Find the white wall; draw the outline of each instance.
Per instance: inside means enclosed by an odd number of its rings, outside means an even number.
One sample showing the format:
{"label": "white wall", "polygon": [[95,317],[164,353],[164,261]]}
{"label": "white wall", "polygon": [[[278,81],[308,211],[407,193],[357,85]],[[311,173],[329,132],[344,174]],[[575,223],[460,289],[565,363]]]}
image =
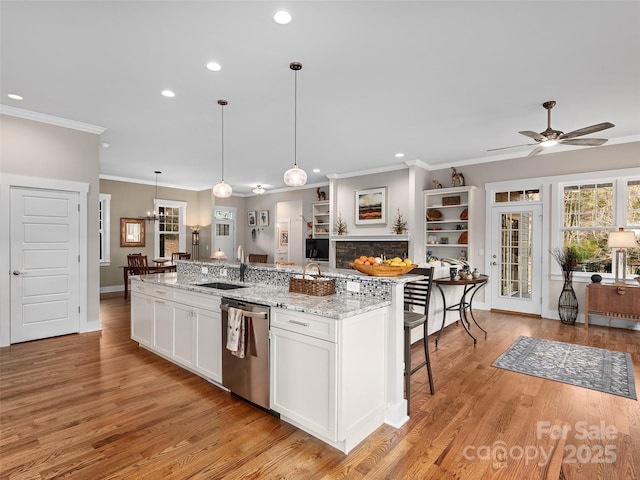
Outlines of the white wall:
{"label": "white wall", "polygon": [[[86,222],[88,235],[86,241],[87,245],[86,274],[87,307],[85,312],[81,312],[81,331],[97,330],[101,328],[99,314],[99,285],[100,281],[98,224],[99,218],[99,135],[6,115],[0,115],[0,126],[2,134],[0,174],[85,183],[89,185],[87,200]],[[9,321],[8,305],[7,286],[3,282],[2,311],[2,322]],[[8,244],[1,249],[0,263],[7,266],[3,271],[8,271]],[[8,231],[9,218],[1,218],[1,227]],[[7,342],[3,337],[0,342]]]}

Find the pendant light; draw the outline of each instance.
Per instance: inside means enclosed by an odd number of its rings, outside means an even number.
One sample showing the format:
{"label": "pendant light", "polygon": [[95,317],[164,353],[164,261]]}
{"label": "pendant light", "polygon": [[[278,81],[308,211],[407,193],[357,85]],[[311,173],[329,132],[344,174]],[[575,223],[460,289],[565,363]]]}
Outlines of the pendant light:
{"label": "pendant light", "polygon": [[295,75],[294,92],[294,165],[284,173],[284,181],[287,186],[304,186],[307,180],[307,176],[306,172],[297,166],[297,72],[302,69],[302,64],[298,62],[292,62],[290,65],[290,69],[294,71]]}
{"label": "pendant light", "polygon": [[259,183],[257,186],[252,189],[252,192],[258,195],[261,195],[265,193],[266,191],[265,187],[264,189]]}
{"label": "pendant light", "polygon": [[221,107],[221,123],[222,127],[221,138],[221,181],[213,187],[213,192],[215,197],[222,198],[227,198],[231,196],[232,192],[232,187],[224,181],[224,107],[229,103],[225,100],[218,100],[217,104],[218,103]]}
{"label": "pendant light", "polygon": [[[153,211],[149,211],[147,212],[147,216],[143,217],[145,220],[150,222],[159,220],[159,219],[165,215],[162,215],[158,216],[155,211],[155,206],[154,204],[154,209]],[[155,175],[156,175],[155,184],[155,199],[158,199],[158,175],[162,173],[161,171],[154,171]]]}

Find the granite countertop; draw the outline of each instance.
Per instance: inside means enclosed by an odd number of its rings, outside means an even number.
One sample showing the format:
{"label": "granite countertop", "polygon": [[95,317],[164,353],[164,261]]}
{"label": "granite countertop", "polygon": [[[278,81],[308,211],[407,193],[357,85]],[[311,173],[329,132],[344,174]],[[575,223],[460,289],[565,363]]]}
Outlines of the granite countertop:
{"label": "granite countertop", "polygon": [[[290,293],[286,287],[275,286],[266,284],[257,284],[237,282],[228,282],[224,277],[205,280],[181,277],[176,273],[164,273],[131,278],[158,285],[168,286],[200,293],[223,296],[237,300],[260,304],[332,318],[341,319],[385,307],[391,304],[391,301],[378,298],[337,294],[322,296],[313,296],[297,293]],[[221,290],[198,286],[197,283],[211,282],[216,281],[246,286],[246,288],[230,290]]]}

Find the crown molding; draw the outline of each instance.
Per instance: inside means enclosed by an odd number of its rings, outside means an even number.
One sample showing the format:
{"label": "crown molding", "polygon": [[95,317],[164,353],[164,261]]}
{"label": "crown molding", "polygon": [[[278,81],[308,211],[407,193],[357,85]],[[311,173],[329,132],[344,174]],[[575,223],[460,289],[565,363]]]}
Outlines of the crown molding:
{"label": "crown molding", "polygon": [[0,104],[0,113],[7,115],[63,127],[99,135],[103,133],[107,130],[105,127],[98,126],[54,116],[37,112],[27,110],[11,106]]}

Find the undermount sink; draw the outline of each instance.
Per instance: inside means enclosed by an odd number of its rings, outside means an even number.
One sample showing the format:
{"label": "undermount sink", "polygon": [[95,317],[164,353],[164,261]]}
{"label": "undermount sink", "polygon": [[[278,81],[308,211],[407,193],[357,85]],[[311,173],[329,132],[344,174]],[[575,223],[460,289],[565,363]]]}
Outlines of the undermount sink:
{"label": "undermount sink", "polygon": [[210,282],[212,283],[207,283],[197,284],[197,286],[216,289],[225,290],[230,290],[242,288],[246,288],[246,286],[222,282]]}

